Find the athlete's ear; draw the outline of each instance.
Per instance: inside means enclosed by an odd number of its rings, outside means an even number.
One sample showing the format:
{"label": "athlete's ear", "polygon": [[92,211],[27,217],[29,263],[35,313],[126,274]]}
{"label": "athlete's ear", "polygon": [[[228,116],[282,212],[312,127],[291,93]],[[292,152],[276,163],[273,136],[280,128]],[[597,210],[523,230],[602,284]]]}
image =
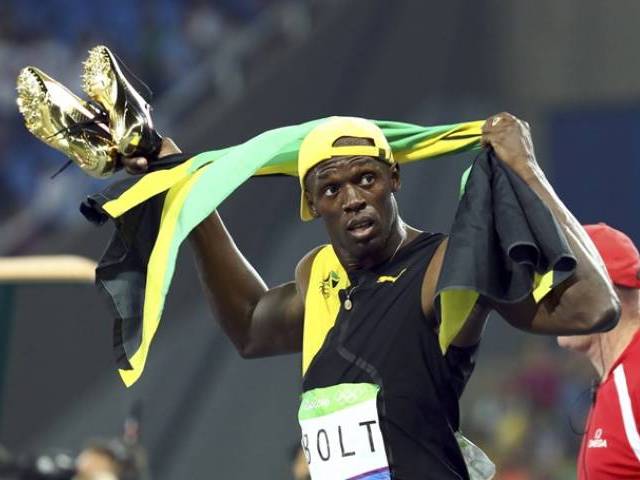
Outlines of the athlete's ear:
{"label": "athlete's ear", "polygon": [[306,188],[305,188],[304,192],[305,200],[309,209],[311,213],[314,218],[318,218],[320,216],[317,210],[313,201],[312,196]]}
{"label": "athlete's ear", "polygon": [[390,166],[391,182],[391,189],[394,194],[399,191],[401,187],[400,174],[400,168],[397,162]]}

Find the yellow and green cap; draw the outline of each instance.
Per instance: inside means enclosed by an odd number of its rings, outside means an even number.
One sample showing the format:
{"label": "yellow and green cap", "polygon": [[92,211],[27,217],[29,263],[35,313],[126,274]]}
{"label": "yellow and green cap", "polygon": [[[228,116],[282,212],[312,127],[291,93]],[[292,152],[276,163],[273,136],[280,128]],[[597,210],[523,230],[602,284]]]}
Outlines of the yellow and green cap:
{"label": "yellow and green cap", "polygon": [[[313,128],[305,137],[299,149],[298,156],[298,173],[301,190],[300,217],[304,221],[312,220],[313,216],[307,204],[304,193],[304,180],[307,173],[319,163],[337,156],[370,156],[390,164],[394,163],[392,152],[389,144],[381,129],[373,122],[362,118],[333,116]],[[374,145],[354,145],[334,146],[335,141],[342,137],[350,137],[365,138],[371,140]]]}

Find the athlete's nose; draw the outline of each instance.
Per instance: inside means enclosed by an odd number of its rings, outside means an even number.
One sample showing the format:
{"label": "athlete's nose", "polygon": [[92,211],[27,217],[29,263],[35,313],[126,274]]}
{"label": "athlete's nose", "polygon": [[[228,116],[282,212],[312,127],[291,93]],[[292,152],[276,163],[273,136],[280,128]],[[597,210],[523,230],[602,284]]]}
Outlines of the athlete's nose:
{"label": "athlete's nose", "polygon": [[362,197],[358,189],[351,185],[346,185],[344,188],[344,197],[343,208],[345,212],[352,212],[356,213],[360,211],[365,208],[366,204],[365,200]]}

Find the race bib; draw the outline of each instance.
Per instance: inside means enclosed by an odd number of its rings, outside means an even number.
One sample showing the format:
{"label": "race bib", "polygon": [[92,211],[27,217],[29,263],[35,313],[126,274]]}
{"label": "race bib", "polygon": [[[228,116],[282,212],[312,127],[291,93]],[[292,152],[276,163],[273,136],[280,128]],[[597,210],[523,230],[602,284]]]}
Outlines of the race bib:
{"label": "race bib", "polygon": [[376,402],[379,389],[377,385],[361,383],[359,384],[344,384],[311,390],[303,394],[298,416],[302,432],[301,444],[308,463],[312,480],[390,480],[390,472],[380,426]]}

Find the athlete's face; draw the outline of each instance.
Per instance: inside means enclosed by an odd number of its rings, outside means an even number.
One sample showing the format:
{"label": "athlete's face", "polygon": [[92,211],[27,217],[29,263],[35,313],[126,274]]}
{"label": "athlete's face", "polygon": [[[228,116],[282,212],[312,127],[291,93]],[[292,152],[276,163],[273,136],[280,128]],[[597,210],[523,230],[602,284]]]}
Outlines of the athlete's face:
{"label": "athlete's face", "polygon": [[115,462],[105,454],[91,449],[86,449],[78,457],[76,461],[76,472],[75,480],[95,480],[99,479],[106,480],[117,480],[117,466]]}
{"label": "athlete's face", "polygon": [[393,194],[399,190],[400,182],[397,165],[390,165],[371,157],[357,156],[355,157],[335,157],[319,164],[309,172],[305,180],[307,201],[314,215],[323,219],[332,244],[357,259],[373,255],[384,249],[395,225],[398,217],[396,201]]}

